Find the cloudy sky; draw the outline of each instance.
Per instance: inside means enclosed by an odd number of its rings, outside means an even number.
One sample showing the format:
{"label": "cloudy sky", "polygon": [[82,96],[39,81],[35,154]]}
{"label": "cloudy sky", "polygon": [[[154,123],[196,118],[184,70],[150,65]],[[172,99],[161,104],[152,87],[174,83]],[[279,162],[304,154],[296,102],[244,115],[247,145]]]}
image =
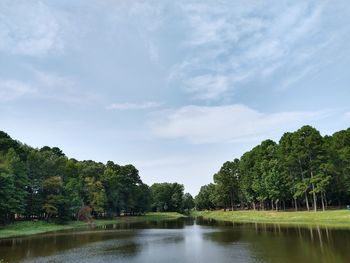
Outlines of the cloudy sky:
{"label": "cloudy sky", "polygon": [[305,124],[312,124],[325,135],[350,126],[350,4],[347,0],[321,1],[249,1],[215,0],[209,1],[173,0],[117,0],[73,1],[1,0],[0,5],[0,129],[9,133],[12,137],[35,147],[58,146],[70,157],[103,161],[112,160],[121,164],[136,164],[145,183],[177,181],[184,184],[187,191],[196,194],[201,185],[209,183],[223,162],[238,157],[265,138],[277,139],[286,131],[292,131]]}

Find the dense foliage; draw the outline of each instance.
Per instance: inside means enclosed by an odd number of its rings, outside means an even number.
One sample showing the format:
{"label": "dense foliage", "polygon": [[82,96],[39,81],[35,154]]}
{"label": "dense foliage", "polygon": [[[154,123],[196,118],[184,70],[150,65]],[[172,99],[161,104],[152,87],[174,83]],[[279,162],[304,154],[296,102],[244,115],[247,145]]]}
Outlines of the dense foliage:
{"label": "dense foliage", "polygon": [[151,201],[151,210],[155,212],[179,211],[187,212],[194,207],[194,201],[192,196],[188,193],[184,194],[184,186],[180,184],[176,183],[155,183],[150,187],[152,200]]}
{"label": "dense foliage", "polygon": [[327,206],[342,206],[350,203],[350,129],[340,131],[330,136],[323,137],[316,129],[310,126],[305,126],[295,132],[288,132],[283,135],[278,144],[271,140],[266,140],[248,152],[244,153],[240,160],[225,162],[221,168],[214,176],[214,183],[202,187],[195,199],[196,209],[201,210],[208,210],[220,208],[233,210],[237,208],[248,209],[279,209],[292,208],[296,210],[301,208],[315,211],[321,207],[324,211]]}
{"label": "dense foliage", "polygon": [[150,210],[182,212],[187,206],[188,194],[184,195],[184,186],[179,184],[156,184],[150,187],[143,183],[136,168],[132,165],[119,165],[109,160],[106,164],[93,161],[78,161],[74,159],[69,159],[59,148],[46,146],[40,149],[35,149],[14,140],[6,133],[0,131],[0,224],[11,222],[17,218],[26,219],[40,219],[64,221],[76,218],[81,211],[90,211],[94,217],[105,217],[140,214]]}

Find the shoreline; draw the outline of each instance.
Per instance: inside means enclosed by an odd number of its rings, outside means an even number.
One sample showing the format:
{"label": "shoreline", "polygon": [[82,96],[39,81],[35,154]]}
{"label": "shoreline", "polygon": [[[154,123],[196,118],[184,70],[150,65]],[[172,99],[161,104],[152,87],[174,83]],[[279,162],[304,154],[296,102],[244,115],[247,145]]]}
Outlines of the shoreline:
{"label": "shoreline", "polygon": [[205,218],[206,219],[213,219],[219,221],[238,223],[250,223],[273,224],[278,224],[288,226],[317,227],[325,227],[343,229],[350,229],[350,210],[329,210],[331,211],[320,212],[290,211],[286,212],[280,211],[225,211],[194,211],[191,215]]}
{"label": "shoreline", "polygon": [[[21,222],[16,222],[12,224],[0,227],[0,239],[28,236],[39,234],[64,230],[83,228],[89,226],[89,223],[80,221],[71,221],[64,224],[59,224],[51,222],[41,221],[23,221]],[[146,215],[140,216],[128,216],[111,219],[95,219],[91,225],[95,226],[99,226],[118,223],[128,223],[149,221],[168,220],[177,219],[185,216],[179,213],[173,212],[166,213],[146,213]]]}

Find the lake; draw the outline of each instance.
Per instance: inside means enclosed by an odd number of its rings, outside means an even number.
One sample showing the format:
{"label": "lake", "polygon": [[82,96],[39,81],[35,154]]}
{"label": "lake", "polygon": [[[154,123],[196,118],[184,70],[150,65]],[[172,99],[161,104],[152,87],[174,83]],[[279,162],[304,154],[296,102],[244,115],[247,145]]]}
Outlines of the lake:
{"label": "lake", "polygon": [[161,262],[236,262],[277,263],[288,262],[292,263],[350,262],[350,230],[338,230],[326,228],[290,227],[278,225],[249,224],[220,222],[198,218],[184,218],[176,220],[152,222],[124,223],[99,227],[56,232],[20,238],[12,238],[0,240],[0,258],[10,262],[143,262],[150,263]]}

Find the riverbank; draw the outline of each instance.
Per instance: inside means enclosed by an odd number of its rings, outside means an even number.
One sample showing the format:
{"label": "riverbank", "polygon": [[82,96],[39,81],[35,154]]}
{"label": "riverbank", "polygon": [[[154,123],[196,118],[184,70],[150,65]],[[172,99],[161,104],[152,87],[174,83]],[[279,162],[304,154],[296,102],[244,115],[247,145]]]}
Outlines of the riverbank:
{"label": "riverbank", "polygon": [[350,228],[350,211],[346,210],[331,210],[333,211],[317,212],[284,212],[262,211],[226,211],[228,212],[220,211],[195,211],[191,214],[194,216],[202,216],[203,218],[214,219],[220,221],[226,221],[244,223],[252,223],[279,224],[292,225],[315,226],[319,226],[337,228]]}
{"label": "riverbank", "polygon": [[[24,236],[37,234],[55,231],[71,229],[85,227],[89,224],[85,222],[75,221],[69,222],[66,224],[61,224],[51,223],[44,221],[26,221],[24,222],[17,222],[13,224],[2,227],[0,227],[0,239],[5,238],[17,236]],[[137,222],[165,220],[177,219],[185,216],[181,214],[177,213],[167,212],[169,213],[148,213],[142,216],[122,217],[117,218],[113,219],[102,219],[94,220],[93,225],[98,226],[112,224],[116,223]]]}

